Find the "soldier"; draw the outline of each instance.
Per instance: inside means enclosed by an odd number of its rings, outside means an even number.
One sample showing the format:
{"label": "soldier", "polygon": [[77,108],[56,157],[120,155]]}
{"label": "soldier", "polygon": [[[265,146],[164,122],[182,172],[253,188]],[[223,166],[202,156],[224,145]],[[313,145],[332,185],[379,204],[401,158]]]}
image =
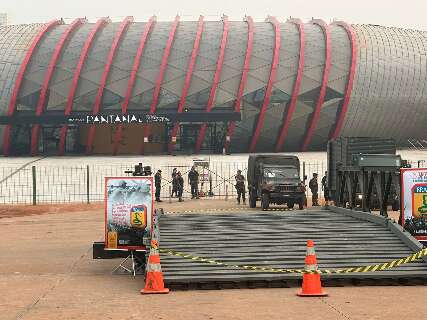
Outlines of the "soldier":
{"label": "soldier", "polygon": [[181,202],[183,201],[182,197],[184,185],[184,180],[182,176],[180,171],[178,171],[176,176],[177,190],[177,195],[179,199],[179,202]]}
{"label": "soldier", "polygon": [[162,171],[159,169],[155,175],[154,177],[155,179],[155,201],[158,202],[162,202],[161,198],[160,200],[161,183],[161,179],[162,179],[161,175]]}
{"label": "soldier", "polygon": [[324,190],[324,196],[326,205],[328,205],[330,200],[329,197],[329,191],[327,183],[327,171],[325,171],[325,174],[321,181],[322,187],[323,192]]}
{"label": "soldier", "polygon": [[192,167],[188,175],[189,185],[190,183],[191,188],[191,192],[192,196],[191,199],[195,199],[193,198],[199,199],[198,187],[199,179],[199,173],[195,170],[195,166],[192,166]]}
{"label": "soldier", "polygon": [[172,175],[172,188],[171,197],[173,197],[175,193],[175,197],[176,196],[178,196],[177,189],[177,180],[176,182],[177,174],[177,168],[174,168],[171,177]]}
{"label": "soldier", "polygon": [[313,173],[313,177],[309,182],[309,187],[312,193],[312,206],[316,206],[320,205],[318,203],[318,175],[317,173]]}
{"label": "soldier", "polygon": [[235,177],[236,182],[235,187],[237,191],[237,203],[240,204],[240,200],[242,197],[243,203],[244,204],[246,204],[245,199],[245,177],[241,174],[241,170],[237,170],[237,173]]}

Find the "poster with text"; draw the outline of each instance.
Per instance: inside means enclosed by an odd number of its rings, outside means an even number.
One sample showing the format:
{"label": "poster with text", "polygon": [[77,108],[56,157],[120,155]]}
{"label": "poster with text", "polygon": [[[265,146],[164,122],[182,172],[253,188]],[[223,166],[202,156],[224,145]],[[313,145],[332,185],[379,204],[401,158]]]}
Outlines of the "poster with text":
{"label": "poster with text", "polygon": [[150,235],[153,212],[153,181],[152,177],[105,177],[105,247],[108,249],[123,249],[144,250],[145,246],[142,240]]}
{"label": "poster with text", "polygon": [[401,169],[401,189],[402,203],[402,224],[407,231],[420,240],[427,240],[427,168],[415,168],[413,169]]}

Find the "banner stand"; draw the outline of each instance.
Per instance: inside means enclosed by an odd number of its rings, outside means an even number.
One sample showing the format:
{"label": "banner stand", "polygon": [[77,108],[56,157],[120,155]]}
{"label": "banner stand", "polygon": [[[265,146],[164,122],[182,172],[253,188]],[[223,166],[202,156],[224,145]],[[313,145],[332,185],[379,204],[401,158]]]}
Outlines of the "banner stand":
{"label": "banner stand", "polygon": [[105,217],[105,237],[103,242],[93,242],[93,259],[114,259],[119,258],[123,259],[119,265],[111,271],[114,274],[133,274],[133,276],[144,273],[146,262],[146,255],[150,242],[154,227],[154,202],[153,177],[149,176],[136,176],[132,177],[105,177],[105,197],[104,201]]}
{"label": "banner stand", "polygon": [[401,217],[400,222],[402,226],[407,231],[416,239],[421,242],[427,242],[427,168],[405,168],[401,170]]}
{"label": "banner stand", "polygon": [[153,224],[154,199],[153,195],[153,177],[105,177],[105,250],[111,249],[138,250],[143,250],[147,251],[146,238],[150,238],[152,232]]}
{"label": "banner stand", "polygon": [[[133,255],[135,250],[131,250],[129,255],[124,259],[122,261],[117,267],[113,269],[112,274],[133,274],[133,278],[134,277],[138,274],[139,275],[144,275],[145,273],[145,258],[143,262],[137,255]],[[130,267],[127,266],[128,262],[128,261],[132,262]],[[144,255],[146,251],[144,250]],[[119,271],[123,271],[123,273],[121,272]]]}

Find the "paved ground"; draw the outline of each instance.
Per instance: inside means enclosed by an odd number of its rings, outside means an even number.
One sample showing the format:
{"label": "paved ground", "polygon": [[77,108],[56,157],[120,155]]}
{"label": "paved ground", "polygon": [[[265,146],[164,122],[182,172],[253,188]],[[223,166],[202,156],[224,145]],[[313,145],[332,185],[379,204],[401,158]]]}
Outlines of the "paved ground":
{"label": "paved ground", "polygon": [[[31,210],[27,207],[15,207],[15,212],[3,207],[0,219],[0,252],[0,319],[186,319],[323,319],[421,319],[427,293],[427,287],[422,286],[408,287],[361,287],[327,288],[330,296],[326,298],[303,299],[295,296],[296,289],[270,289],[175,292],[161,296],[140,296],[139,291],[144,285],[141,277],[134,278],[123,275],[111,275],[111,271],[119,261],[91,260],[91,242],[103,239],[103,214],[101,205],[76,207],[49,206]],[[231,201],[185,201],[179,209],[236,207]],[[164,203],[165,209],[172,205]]]}

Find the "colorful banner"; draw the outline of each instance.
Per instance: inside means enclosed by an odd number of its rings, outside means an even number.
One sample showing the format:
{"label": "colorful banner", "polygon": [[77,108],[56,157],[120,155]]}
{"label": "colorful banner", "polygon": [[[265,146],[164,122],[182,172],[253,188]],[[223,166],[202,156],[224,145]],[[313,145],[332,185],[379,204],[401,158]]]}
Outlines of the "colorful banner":
{"label": "colorful banner", "polygon": [[105,177],[105,247],[108,249],[126,249],[145,250],[143,239],[149,237],[154,207],[153,188],[153,177]]}
{"label": "colorful banner", "polygon": [[401,169],[401,180],[402,214],[402,224],[406,230],[418,239],[423,240],[427,239],[427,168],[412,169]]}
{"label": "colorful banner", "polygon": [[209,182],[209,174],[210,176],[209,167],[209,161],[203,160],[193,160],[193,165],[198,173],[199,173],[199,182],[201,183],[205,182]]}

